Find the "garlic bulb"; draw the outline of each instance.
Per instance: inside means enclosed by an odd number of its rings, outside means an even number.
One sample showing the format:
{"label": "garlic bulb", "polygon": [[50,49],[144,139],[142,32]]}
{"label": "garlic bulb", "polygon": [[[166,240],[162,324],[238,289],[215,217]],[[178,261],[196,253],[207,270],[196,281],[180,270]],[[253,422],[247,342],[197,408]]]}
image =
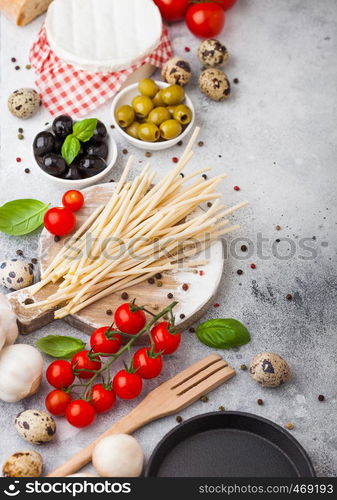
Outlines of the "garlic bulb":
{"label": "garlic bulb", "polygon": [[0,351],[4,346],[12,345],[15,341],[18,335],[18,328],[15,314],[13,312],[10,304],[8,300],[4,294],[0,294]]}
{"label": "garlic bulb", "polygon": [[43,367],[43,359],[39,351],[32,346],[24,344],[16,344],[4,348],[0,353],[0,399],[6,402],[16,402],[36,392],[39,388],[41,382]]}

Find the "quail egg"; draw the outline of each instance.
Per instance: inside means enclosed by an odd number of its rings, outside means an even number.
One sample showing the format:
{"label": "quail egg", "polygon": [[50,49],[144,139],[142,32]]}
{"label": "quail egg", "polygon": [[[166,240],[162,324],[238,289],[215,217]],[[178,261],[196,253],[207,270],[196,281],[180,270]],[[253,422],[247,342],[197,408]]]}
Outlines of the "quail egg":
{"label": "quail egg", "polygon": [[199,78],[199,87],[202,92],[211,99],[215,101],[223,101],[230,96],[231,89],[229,81],[225,73],[218,69],[214,68],[209,68],[204,70],[201,74]]}
{"label": "quail egg", "polygon": [[218,40],[214,39],[207,39],[202,41],[198,49],[198,56],[200,61],[204,67],[212,67],[217,68],[223,66],[227,62],[229,58],[229,54],[226,47]]}
{"label": "quail egg", "polygon": [[41,104],[41,100],[39,95],[34,89],[28,88],[23,88],[16,90],[9,96],[8,101],[8,107],[10,112],[15,116],[22,119],[26,119],[31,117],[36,114]]}
{"label": "quail egg", "polygon": [[33,409],[29,409],[18,414],[15,420],[15,427],[19,435],[25,440],[36,445],[45,443],[50,441],[54,438],[56,431],[56,425],[54,419],[46,413],[42,411]]}
{"label": "quail egg", "polygon": [[34,278],[33,267],[31,263],[24,261],[16,259],[11,259],[0,263],[0,285],[8,289],[17,290],[30,286],[33,282]]}
{"label": "quail egg", "polygon": [[176,57],[171,59],[163,66],[162,71],[162,77],[165,82],[172,84],[177,84],[181,86],[185,86],[190,80],[192,75],[190,64],[186,61],[179,57]]}
{"label": "quail egg", "polygon": [[7,459],[3,466],[3,475],[6,477],[39,477],[42,472],[42,464],[43,466],[42,458],[40,454],[34,451],[27,450],[14,453]]}
{"label": "quail egg", "polygon": [[291,371],[288,364],[282,357],[277,354],[269,352],[263,352],[256,355],[251,361],[249,370],[252,377],[255,380],[263,387],[277,387],[287,382],[291,376]]}

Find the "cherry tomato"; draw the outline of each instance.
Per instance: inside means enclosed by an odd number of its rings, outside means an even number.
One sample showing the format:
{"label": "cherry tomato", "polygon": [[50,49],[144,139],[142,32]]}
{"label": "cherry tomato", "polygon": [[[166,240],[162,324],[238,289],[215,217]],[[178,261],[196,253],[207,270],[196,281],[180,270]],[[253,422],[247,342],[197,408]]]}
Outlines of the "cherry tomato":
{"label": "cherry tomato", "polygon": [[175,333],[171,333],[169,330],[171,324],[167,322],[161,322],[156,325],[151,331],[151,336],[153,340],[155,347],[155,352],[160,352],[164,355],[171,354],[176,351],[179,346],[181,340],[181,336],[179,332]]}
{"label": "cherry tomato", "polygon": [[65,416],[67,408],[71,401],[71,396],[63,390],[55,389],[49,393],[46,397],[45,401],[45,405],[47,409],[52,415],[57,416]]}
{"label": "cherry tomato", "polygon": [[203,2],[191,5],[186,14],[186,23],[190,31],[195,35],[202,38],[212,38],[220,34],[225,24],[225,16],[223,8],[216,3]]}
{"label": "cherry tomato", "polygon": [[103,413],[109,410],[114,406],[116,398],[114,393],[112,389],[110,391],[101,384],[97,384],[92,387],[91,402],[92,407],[93,406],[96,413]]}
{"label": "cherry tomato", "polygon": [[118,352],[122,344],[122,336],[117,333],[113,333],[113,338],[109,339],[105,336],[107,332],[114,332],[114,330],[109,327],[103,327],[94,331],[90,339],[90,344],[94,352],[101,353],[106,353],[107,355],[112,354]]}
{"label": "cherry tomato", "polygon": [[137,334],[144,327],[146,323],[146,318],[145,314],[143,310],[137,310],[136,312],[132,312],[130,304],[126,303],[118,307],[114,315],[114,319],[117,327],[121,332],[133,335]]}
{"label": "cherry tomato", "polygon": [[149,349],[145,348],[141,348],[134,354],[133,361],[133,365],[136,370],[137,368],[137,374],[141,377],[145,379],[151,379],[157,377],[161,373],[163,364],[162,361],[162,357],[158,354],[154,357],[150,355]]}
{"label": "cherry tomato", "polygon": [[183,18],[188,8],[189,4],[189,0],[153,0],[158,7],[160,11],[163,18],[168,21],[177,21]]}
{"label": "cherry tomato", "polygon": [[140,376],[136,373],[130,373],[125,370],[120,370],[115,376],[113,380],[113,389],[117,396],[123,399],[132,399],[137,397],[141,393],[142,387],[142,380]]}
{"label": "cherry tomato", "polygon": [[88,355],[89,351],[88,350],[84,350],[79,352],[74,355],[71,361],[71,365],[73,369],[78,377],[84,379],[88,379],[90,378],[95,374],[91,371],[77,371],[80,370],[99,370],[101,367],[100,357],[96,357],[95,360],[89,359]]}
{"label": "cherry tomato", "polygon": [[83,207],[84,203],[84,198],[83,194],[79,191],[75,190],[70,190],[65,193],[64,194],[62,198],[62,203],[64,207],[72,211],[73,212],[77,211]]}
{"label": "cherry tomato", "polygon": [[218,3],[225,11],[228,10],[233,7],[233,5],[238,1],[236,0],[213,0],[214,3]]}
{"label": "cherry tomato", "polygon": [[84,400],[75,400],[70,403],[67,407],[66,412],[66,417],[69,423],[77,428],[81,428],[86,427],[92,424],[95,419],[95,411],[93,406],[88,402]]}
{"label": "cherry tomato", "polygon": [[75,378],[72,368],[71,364],[67,361],[63,360],[58,360],[51,363],[47,369],[46,373],[46,377],[49,384],[58,389],[66,388],[70,386],[73,382]]}
{"label": "cherry tomato", "polygon": [[52,234],[58,236],[64,236],[72,232],[76,224],[76,220],[74,215],[68,208],[60,207],[55,207],[48,210],[44,216],[44,225],[47,230]]}

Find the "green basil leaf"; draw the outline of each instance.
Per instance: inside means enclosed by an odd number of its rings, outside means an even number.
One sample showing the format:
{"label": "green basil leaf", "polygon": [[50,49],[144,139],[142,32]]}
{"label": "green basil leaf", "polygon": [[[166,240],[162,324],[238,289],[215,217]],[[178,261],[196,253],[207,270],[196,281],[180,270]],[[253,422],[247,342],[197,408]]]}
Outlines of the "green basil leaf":
{"label": "green basil leaf", "polygon": [[240,322],[234,319],[211,319],[199,325],[196,330],[196,335],[201,342],[213,348],[226,349],[246,344],[250,341],[250,335],[246,327]]}
{"label": "green basil leaf", "polygon": [[70,165],[78,154],[80,150],[80,143],[78,139],[73,135],[68,135],[65,140],[62,146],[61,152],[62,156],[68,165]]}
{"label": "green basil leaf", "polygon": [[85,119],[75,123],[73,126],[73,134],[76,138],[82,142],[86,142],[90,140],[92,137],[96,128],[98,120],[96,119]]}
{"label": "green basil leaf", "polygon": [[45,212],[48,210],[49,206],[38,200],[32,199],[18,199],[6,203],[0,207],[0,231],[9,235],[18,236],[24,235],[30,233],[42,225]]}
{"label": "green basil leaf", "polygon": [[38,340],[35,345],[42,352],[51,356],[55,358],[71,358],[75,354],[83,349],[85,345],[83,341],[79,339],[71,337],[66,336],[54,335],[49,335]]}

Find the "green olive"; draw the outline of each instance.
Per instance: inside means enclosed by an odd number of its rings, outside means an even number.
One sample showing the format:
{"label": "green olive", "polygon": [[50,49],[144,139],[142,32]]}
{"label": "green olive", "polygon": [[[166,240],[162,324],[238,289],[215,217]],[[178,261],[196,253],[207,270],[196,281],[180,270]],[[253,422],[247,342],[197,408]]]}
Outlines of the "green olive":
{"label": "green olive", "polygon": [[147,121],[153,122],[154,124],[158,126],[159,125],[163,122],[171,118],[171,116],[167,108],[165,107],[155,107],[150,113],[147,119]]}
{"label": "green olive", "polygon": [[177,121],[173,119],[169,119],[161,124],[160,127],[160,133],[162,138],[166,140],[174,139],[176,137],[180,135],[182,131],[182,127],[180,123]]}
{"label": "green olive", "polygon": [[160,139],[160,132],[158,127],[153,123],[143,123],[139,125],[138,132],[139,139],[144,140],[142,141],[154,142]]}
{"label": "green olive", "polygon": [[137,139],[139,138],[138,131],[140,124],[139,122],[134,121],[133,123],[126,128],[126,133],[131,136]]}
{"label": "green olive", "polygon": [[176,84],[167,87],[161,90],[161,96],[163,100],[166,105],[176,105],[180,104],[183,100],[185,96],[185,92],[183,88]]}
{"label": "green olive", "polygon": [[173,115],[173,118],[183,125],[187,125],[191,121],[192,117],[192,113],[189,107],[185,105],[182,104],[175,107]]}
{"label": "green olive", "polygon": [[172,117],[173,117],[174,111],[176,107],[177,106],[172,105],[168,105],[170,106],[167,106],[167,110],[168,110],[171,116]]}
{"label": "green olive", "polygon": [[127,127],[134,121],[135,117],[135,112],[133,108],[131,106],[127,105],[122,105],[124,106],[119,107],[116,112],[116,119],[119,126],[123,128]]}
{"label": "green olive", "polygon": [[149,97],[145,96],[136,96],[132,101],[132,106],[138,118],[146,118],[152,109],[153,109],[154,105],[152,101]]}
{"label": "green olive", "polygon": [[152,98],[156,95],[159,90],[158,86],[153,80],[149,78],[146,78],[139,81],[138,86],[139,92],[143,95]]}
{"label": "green olive", "polygon": [[161,91],[158,91],[154,97],[153,99],[153,103],[155,107],[164,106],[165,104],[163,100],[161,95]]}

